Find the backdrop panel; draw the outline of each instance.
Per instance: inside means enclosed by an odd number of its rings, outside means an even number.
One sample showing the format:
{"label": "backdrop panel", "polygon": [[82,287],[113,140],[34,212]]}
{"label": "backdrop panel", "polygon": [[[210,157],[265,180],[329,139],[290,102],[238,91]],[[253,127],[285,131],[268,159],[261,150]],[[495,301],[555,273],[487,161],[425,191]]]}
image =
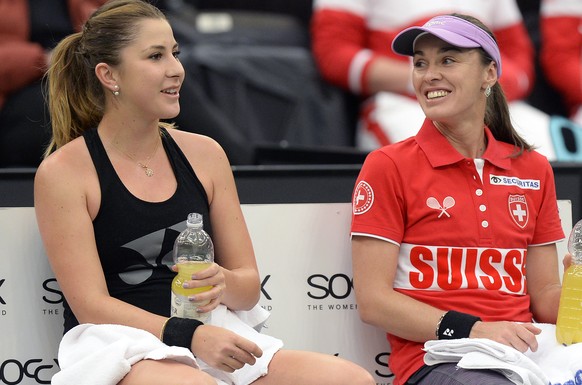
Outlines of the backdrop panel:
{"label": "backdrop panel", "polygon": [[[272,312],[263,332],[284,339],[287,348],[312,350],[337,355],[359,363],[374,375],[378,384],[387,385],[392,384],[392,376],[386,365],[390,349],[382,331],[361,322],[358,316],[352,282],[349,234],[351,207],[349,203],[298,203],[294,204],[243,204],[243,210],[255,249],[262,281],[262,295],[259,304]],[[62,295],[47,261],[38,232],[33,207],[17,207],[0,209],[0,328],[2,335],[0,346],[0,384],[10,385],[49,384],[51,376],[58,370],[57,351],[62,332]],[[572,227],[571,206],[569,201],[558,201],[564,229],[567,235]],[[558,244],[560,257],[565,253],[566,242]]]}

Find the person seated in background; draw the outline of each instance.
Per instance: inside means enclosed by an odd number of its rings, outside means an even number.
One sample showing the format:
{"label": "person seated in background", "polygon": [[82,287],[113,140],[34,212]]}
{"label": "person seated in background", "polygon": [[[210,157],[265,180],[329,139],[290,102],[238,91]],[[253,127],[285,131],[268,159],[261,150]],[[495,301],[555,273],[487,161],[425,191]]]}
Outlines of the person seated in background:
{"label": "person seated in background", "polygon": [[549,83],[561,94],[568,109],[569,116],[577,125],[582,125],[582,3],[578,0],[542,0],[540,14],[540,65]]}
{"label": "person seated in background", "polygon": [[0,2],[0,84],[0,167],[35,167],[40,164],[44,150],[50,139],[50,125],[42,88],[41,80],[48,65],[51,50],[62,38],[75,31],[79,31],[83,23],[97,7],[103,4],[106,0],[12,0]]}
{"label": "person seated in background", "polygon": [[[254,329],[266,321],[269,313],[259,306],[260,280],[251,239],[245,222],[230,164],[222,147],[210,137],[175,129],[166,120],[178,115],[185,72],[179,58],[180,50],[168,20],[158,8],[143,0],[110,0],[93,14],[80,32],[68,36],[55,47],[48,72],[49,105],[53,135],[45,157],[35,174],[34,203],[39,229],[50,264],[64,296],[65,333],[59,347],[59,371],[51,380],[52,385],[187,385],[233,384],[374,385],[374,379],[365,369],[345,359],[321,353],[281,349],[283,342]],[[172,247],[189,213],[201,213],[205,230],[214,238],[215,262],[184,283],[187,288],[211,287],[208,291],[189,296],[188,301],[207,303],[196,310],[203,313],[212,312],[211,322],[205,324],[195,319],[171,317]]]}
{"label": "person seated in background", "polygon": [[[0,53],[3,58],[0,62],[0,167],[37,167],[50,140],[51,130],[46,100],[46,90],[43,89],[42,78],[48,66],[52,50],[61,39],[76,31],[80,31],[83,24],[97,7],[104,4],[107,0],[14,0],[0,2]],[[236,126],[225,118],[217,107],[208,102],[195,78],[184,87],[182,94],[183,103],[188,105],[179,115],[173,119],[179,129],[190,130],[195,127],[197,133],[208,135],[220,142],[234,165],[254,163],[254,149],[252,144],[241,134]]]}
{"label": "person seated in background", "polygon": [[[543,331],[533,322],[555,324],[561,292],[556,243],[564,238],[556,197],[555,184],[551,164],[519,135],[511,122],[508,105],[500,85],[506,67],[494,36],[481,21],[466,15],[453,14],[434,17],[422,26],[407,28],[395,37],[391,46],[396,54],[412,57],[411,83],[425,118],[415,136],[373,151],[366,158],[354,187],[351,234],[353,281],[359,313],[363,321],[386,331],[391,348],[389,366],[395,376],[394,385],[491,384],[514,384],[497,368],[477,370],[462,368],[451,362],[425,366],[425,341],[452,339],[486,339],[522,352],[550,348],[538,344],[536,337]],[[564,258],[564,267],[571,265],[571,255]]]}
{"label": "person seated in background", "polygon": [[311,28],[313,53],[324,78],[362,97],[360,121],[356,130],[356,144],[360,149],[369,151],[383,145],[400,141],[415,134],[422,123],[424,115],[414,98],[410,72],[410,60],[391,51],[388,42],[392,40],[400,30],[409,26],[421,24],[437,14],[459,12],[479,18],[496,34],[504,67],[500,83],[509,102],[511,115],[519,132],[542,153],[550,158],[554,157],[549,128],[549,116],[524,102],[531,91],[534,83],[534,48],[515,0],[483,1],[465,1],[439,0],[435,1],[413,0],[405,2],[396,0],[376,1],[346,0],[315,0]]}

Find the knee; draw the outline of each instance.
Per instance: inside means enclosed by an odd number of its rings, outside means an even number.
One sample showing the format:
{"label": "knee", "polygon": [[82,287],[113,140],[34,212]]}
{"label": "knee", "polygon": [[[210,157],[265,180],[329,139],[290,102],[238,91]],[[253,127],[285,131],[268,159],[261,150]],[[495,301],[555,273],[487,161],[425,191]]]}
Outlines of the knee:
{"label": "knee", "polygon": [[142,360],[133,365],[130,371],[117,385],[133,385],[156,384],[162,383],[176,385],[217,385],[216,380],[208,374],[197,368],[171,360]]}
{"label": "knee", "polygon": [[372,374],[370,373],[366,370],[362,368],[361,368],[351,382],[352,385],[376,385],[376,381]]}
{"label": "knee", "polygon": [[375,379],[372,374],[362,367],[354,363],[350,362],[345,365],[344,370],[338,372],[339,375],[341,372],[341,377],[336,378],[337,384],[346,385],[376,385]]}
{"label": "knee", "polygon": [[179,385],[217,385],[217,381],[213,377],[206,373],[200,370],[196,369],[196,373],[193,373],[193,375],[183,378],[183,382]]}

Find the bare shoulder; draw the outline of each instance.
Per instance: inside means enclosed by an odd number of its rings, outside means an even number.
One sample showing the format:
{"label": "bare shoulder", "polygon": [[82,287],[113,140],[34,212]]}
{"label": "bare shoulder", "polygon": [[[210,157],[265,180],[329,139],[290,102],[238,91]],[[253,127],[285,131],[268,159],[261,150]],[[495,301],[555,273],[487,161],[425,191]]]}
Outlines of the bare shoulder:
{"label": "bare shoulder", "polygon": [[196,174],[206,191],[209,200],[211,204],[214,202],[218,192],[228,192],[232,196],[236,196],[236,189],[232,172],[229,161],[225,152],[219,144],[213,139],[209,137],[197,134],[171,129],[169,133],[184,153]]}
{"label": "bare shoulder", "polygon": [[83,138],[79,137],[64,146],[60,148],[43,160],[38,168],[36,175],[38,177],[47,177],[63,175],[64,176],[69,173],[74,173],[79,171],[85,167],[92,164],[88,151]]}
{"label": "bare shoulder", "polygon": [[230,166],[225,152],[219,143],[210,137],[198,134],[183,131],[176,129],[167,130],[193,166],[198,166],[203,168],[221,166]]}
{"label": "bare shoulder", "polygon": [[176,128],[172,129],[168,129],[168,132],[183,151],[188,152],[195,149],[197,152],[202,151],[207,155],[213,154],[218,155],[224,152],[219,143],[211,137],[199,134],[183,131]]}
{"label": "bare shoulder", "polygon": [[77,138],[59,149],[42,161],[37,170],[34,183],[35,187],[35,202],[42,201],[43,198],[52,199],[58,198],[66,200],[73,194],[81,194],[85,195],[87,191],[92,191],[92,183],[97,183],[96,173],[91,159],[83,138]]}

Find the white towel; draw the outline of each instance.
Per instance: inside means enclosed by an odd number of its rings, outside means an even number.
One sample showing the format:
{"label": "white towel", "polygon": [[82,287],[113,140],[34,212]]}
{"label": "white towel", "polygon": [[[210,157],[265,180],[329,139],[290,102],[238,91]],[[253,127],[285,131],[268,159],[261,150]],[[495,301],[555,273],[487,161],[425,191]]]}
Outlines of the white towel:
{"label": "white towel", "polygon": [[555,325],[545,324],[535,324],[543,331],[537,336],[539,348],[536,352],[528,351],[524,354],[508,346],[486,339],[462,339],[452,340],[426,341],[424,348],[426,352],[424,359],[427,365],[448,362],[457,362],[459,367],[467,369],[490,369],[499,371],[514,383],[520,385],[539,385],[582,384],[582,344],[563,346],[557,343],[555,336]]}
{"label": "white towel", "polygon": [[164,344],[155,336],[143,330],[119,325],[104,325],[82,324],[67,332],[60,343],[58,359],[61,370],[53,376],[51,385],[116,385],[129,371],[132,364],[144,359],[171,359],[185,363],[194,367],[198,367],[195,358],[189,350],[181,347],[171,347]]}
{"label": "white towel", "polygon": [[210,324],[226,328],[256,343],[263,351],[263,356],[252,366],[247,365],[231,374],[213,369],[201,360],[196,360],[190,350],[180,347],[171,347],[164,344],[155,336],[143,330],[120,325],[104,325],[82,324],[68,331],[61,341],[58,356],[60,371],[52,377],[52,385],[116,385],[129,371],[132,365],[144,359],[151,359],[155,360],[170,359],[204,370],[216,378],[219,385],[246,385],[267,373],[268,364],[273,356],[283,345],[281,340],[259,333],[260,328],[270,314],[258,305],[250,311],[241,311],[233,312],[221,305],[212,312]]}
{"label": "white towel", "polygon": [[[527,351],[526,355],[539,365],[550,380],[552,385],[575,385],[582,384],[582,343],[579,343],[566,346],[561,345],[556,341],[555,325],[545,324],[535,324],[542,329],[542,333],[537,337],[540,348],[535,352]],[[569,384],[568,381],[574,381]]]}

